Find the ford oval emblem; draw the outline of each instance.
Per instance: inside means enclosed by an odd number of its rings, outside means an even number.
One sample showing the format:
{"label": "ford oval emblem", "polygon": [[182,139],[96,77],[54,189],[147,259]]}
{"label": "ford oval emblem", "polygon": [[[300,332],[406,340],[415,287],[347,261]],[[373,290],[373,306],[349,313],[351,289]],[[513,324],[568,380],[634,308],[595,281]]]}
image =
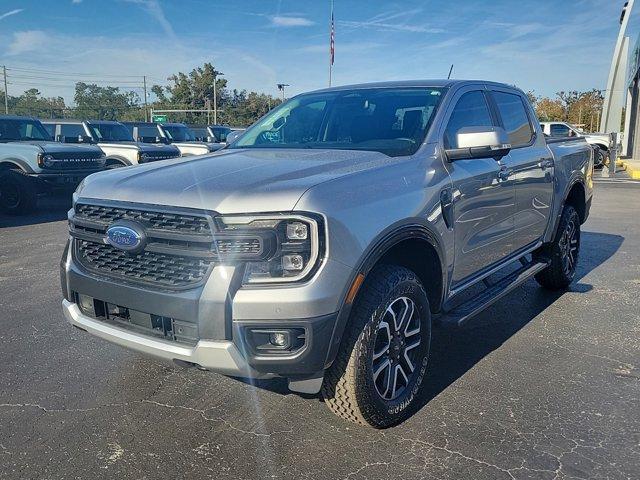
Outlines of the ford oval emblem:
{"label": "ford oval emblem", "polygon": [[106,230],[106,241],[111,245],[122,250],[131,252],[142,249],[145,237],[144,232],[141,227],[131,222],[123,222],[112,225]]}

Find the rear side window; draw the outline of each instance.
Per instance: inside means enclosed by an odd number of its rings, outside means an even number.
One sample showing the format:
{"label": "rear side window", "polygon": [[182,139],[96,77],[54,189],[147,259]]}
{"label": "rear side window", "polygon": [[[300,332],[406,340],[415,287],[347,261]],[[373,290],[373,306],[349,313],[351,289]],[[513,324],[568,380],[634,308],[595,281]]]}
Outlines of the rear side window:
{"label": "rear side window", "polygon": [[457,141],[457,133],[461,128],[466,127],[494,126],[485,96],[482,91],[472,91],[461,96],[456,105],[451,115],[445,131],[445,142],[446,148],[458,148]]}
{"label": "rear side window", "polygon": [[522,99],[519,95],[512,94],[494,91],[492,94],[495,100],[505,128],[509,136],[509,143],[514,147],[523,146],[530,143],[534,133]]}
{"label": "rear side window", "polygon": [[86,136],[86,133],[82,124],[61,124],[60,134],[66,137],[75,138],[81,136]]}
{"label": "rear side window", "polygon": [[550,127],[550,136],[555,137],[565,137],[569,136],[570,129],[565,125],[561,124],[551,124]]}

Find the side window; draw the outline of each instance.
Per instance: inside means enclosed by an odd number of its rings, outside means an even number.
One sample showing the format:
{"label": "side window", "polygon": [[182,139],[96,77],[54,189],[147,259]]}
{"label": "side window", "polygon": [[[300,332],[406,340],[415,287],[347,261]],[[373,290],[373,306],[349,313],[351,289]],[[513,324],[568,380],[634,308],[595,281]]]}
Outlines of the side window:
{"label": "side window", "polygon": [[456,105],[451,115],[445,131],[445,144],[446,148],[457,148],[457,134],[460,129],[464,127],[477,126],[492,126],[494,125],[484,93],[481,91],[472,91],[461,96]]}
{"label": "side window", "polygon": [[55,134],[55,130],[56,126],[55,124],[43,124],[43,125],[51,137],[53,138]]}
{"label": "side window", "polygon": [[85,136],[86,134],[83,125],[79,124],[62,124],[60,134],[71,139],[76,139],[80,136]]}
{"label": "side window", "polygon": [[509,141],[512,147],[516,147],[526,145],[530,143],[534,133],[527,114],[526,109],[521,97],[518,95],[507,93],[494,91],[492,94],[497,106],[505,128],[509,136]]}
{"label": "side window", "polygon": [[550,127],[550,135],[553,137],[565,137],[569,136],[569,129],[566,125],[560,124],[551,124]]}

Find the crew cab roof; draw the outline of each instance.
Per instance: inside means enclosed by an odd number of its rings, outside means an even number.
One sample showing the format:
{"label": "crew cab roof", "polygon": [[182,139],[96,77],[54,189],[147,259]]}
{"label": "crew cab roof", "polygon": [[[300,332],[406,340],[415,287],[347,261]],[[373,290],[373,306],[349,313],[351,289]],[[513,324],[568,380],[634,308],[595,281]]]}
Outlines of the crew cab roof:
{"label": "crew cab roof", "polygon": [[391,81],[355,84],[339,86],[316,90],[315,92],[323,92],[372,88],[381,88],[424,87],[447,88],[455,86],[457,87],[476,84],[490,85],[517,90],[517,87],[503,83],[481,80],[462,80],[440,79],[426,79],[422,80],[413,80]]}

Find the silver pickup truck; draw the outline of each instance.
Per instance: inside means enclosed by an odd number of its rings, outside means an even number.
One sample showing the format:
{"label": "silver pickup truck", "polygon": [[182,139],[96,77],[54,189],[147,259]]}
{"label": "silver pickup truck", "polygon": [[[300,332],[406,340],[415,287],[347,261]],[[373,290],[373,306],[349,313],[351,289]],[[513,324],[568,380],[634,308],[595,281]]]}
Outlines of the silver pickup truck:
{"label": "silver pickup truck", "polygon": [[86,175],[105,169],[105,156],[100,148],[90,145],[64,145],[54,142],[39,120],[31,117],[15,116],[0,116],[0,211],[10,214],[28,214],[36,207],[38,195],[56,190],[73,190]]}
{"label": "silver pickup truck", "polygon": [[159,144],[155,145],[135,141],[127,128],[121,122],[102,120],[85,121],[66,119],[43,120],[43,123],[53,138],[64,143],[86,143],[98,145],[105,152],[107,168],[113,168],[127,166],[180,157],[180,152],[178,148],[172,145]]}
{"label": "silver pickup truck", "polygon": [[285,377],[292,391],[321,394],[329,408],[344,419],[381,428],[405,420],[424,386],[433,323],[458,327],[532,277],[547,289],[565,289],[574,279],[580,246],[580,226],[588,217],[592,195],[593,151],[583,139],[547,141],[524,92],[504,84],[474,81],[426,80],[337,87],[296,96],[269,113],[219,153],[190,160],[158,163],[92,175],[77,188],[70,216],[70,236],[61,264],[64,315],[74,326],[115,343],[154,356],[232,376],[259,378]]}

